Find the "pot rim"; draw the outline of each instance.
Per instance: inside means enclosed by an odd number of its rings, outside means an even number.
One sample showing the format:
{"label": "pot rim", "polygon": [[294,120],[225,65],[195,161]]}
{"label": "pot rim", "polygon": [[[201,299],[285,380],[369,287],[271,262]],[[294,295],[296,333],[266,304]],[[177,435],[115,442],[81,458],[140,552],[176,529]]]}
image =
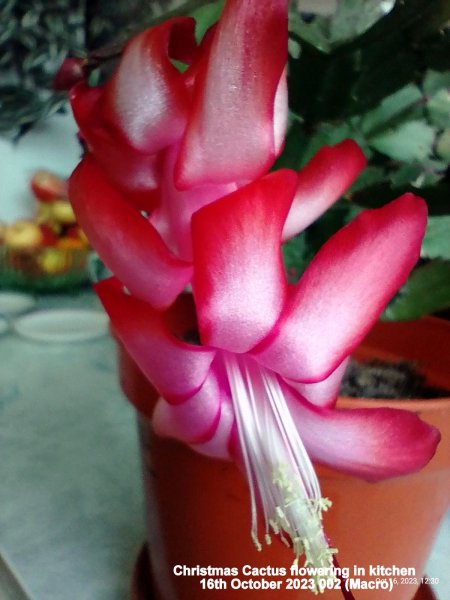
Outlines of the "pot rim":
{"label": "pot rim", "polygon": [[[361,362],[365,362],[371,353],[388,363],[398,360],[404,360],[418,364],[418,372],[423,374],[430,384],[443,389],[445,395],[440,397],[422,398],[418,397],[408,398],[380,398],[339,396],[337,406],[345,409],[358,408],[378,408],[383,407],[401,409],[416,412],[428,412],[433,413],[450,409],[450,393],[448,371],[448,362],[444,361],[435,366],[433,358],[428,358],[427,346],[441,347],[450,340],[450,320],[432,315],[427,315],[418,319],[403,321],[378,321],[355,351],[354,357],[358,357],[360,351]],[[411,342],[413,348],[417,348],[417,339],[424,340],[419,346],[419,352],[415,349],[411,354],[409,345]]]}
{"label": "pot rim", "polygon": [[415,412],[424,412],[422,411],[432,412],[450,409],[450,392],[448,396],[437,398],[415,398],[395,399],[373,398],[343,396],[339,396],[337,404],[339,408],[349,409],[356,408],[377,408],[385,407],[389,408],[402,409]]}

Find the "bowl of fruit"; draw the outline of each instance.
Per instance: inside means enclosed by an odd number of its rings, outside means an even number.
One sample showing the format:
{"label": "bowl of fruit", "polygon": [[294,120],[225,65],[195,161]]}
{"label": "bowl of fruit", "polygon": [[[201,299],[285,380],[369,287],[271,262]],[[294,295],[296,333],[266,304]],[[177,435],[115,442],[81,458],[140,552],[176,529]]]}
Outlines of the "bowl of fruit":
{"label": "bowl of fruit", "polygon": [[0,287],[4,288],[46,292],[68,290],[87,283],[89,279],[88,268],[90,249],[87,239],[78,224],[67,196],[67,182],[48,171],[37,171],[31,178],[31,188],[35,201],[35,215],[31,218],[21,219],[9,224],[0,223]]}

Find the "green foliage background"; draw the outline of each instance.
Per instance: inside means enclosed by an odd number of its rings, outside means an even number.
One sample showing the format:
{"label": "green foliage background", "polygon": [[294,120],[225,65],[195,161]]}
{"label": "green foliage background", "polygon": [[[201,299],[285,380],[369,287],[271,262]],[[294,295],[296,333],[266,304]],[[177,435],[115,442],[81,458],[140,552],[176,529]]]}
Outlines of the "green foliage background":
{"label": "green foliage background", "polygon": [[65,95],[52,92],[51,85],[54,75],[68,52],[75,54],[84,52],[84,0],[1,0],[0,5],[0,134],[14,139],[24,133],[35,123],[64,107],[66,100]]}
{"label": "green foliage background", "polygon": [[[357,24],[363,30],[358,34],[352,31],[355,21],[355,10],[360,16],[363,3],[374,8],[375,2],[341,0],[337,14],[330,18],[317,18],[306,24],[299,14],[291,13],[291,35],[300,49],[289,61],[289,80],[291,123],[284,152],[276,165],[300,168],[323,144],[334,144],[346,138],[356,139],[368,158],[368,167],[346,196],[305,232],[285,246],[285,258],[291,273],[298,277],[322,243],[334,232],[362,209],[380,206],[407,191],[423,196],[428,204],[430,217],[419,264],[406,284],[385,311],[384,318],[395,320],[414,318],[450,308],[450,173],[448,165],[450,156],[450,3],[446,0],[411,0],[397,1],[390,12],[365,29],[360,18]],[[367,19],[373,17],[367,9]]]}

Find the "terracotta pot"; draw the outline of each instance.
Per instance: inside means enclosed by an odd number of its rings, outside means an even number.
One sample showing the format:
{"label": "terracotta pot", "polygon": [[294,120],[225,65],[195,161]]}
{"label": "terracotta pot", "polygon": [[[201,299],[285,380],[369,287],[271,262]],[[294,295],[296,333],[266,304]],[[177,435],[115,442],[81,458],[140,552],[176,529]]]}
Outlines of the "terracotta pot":
{"label": "terracotta pot", "polygon": [[[233,464],[200,456],[178,442],[158,438],[152,434],[150,423],[142,414],[139,420],[148,511],[148,540],[154,597],[158,600],[187,600],[227,598],[230,593],[234,599],[267,598],[293,600],[312,597],[309,591],[286,590],[293,553],[277,540],[258,553],[249,536],[249,498],[247,485],[241,473]],[[359,566],[362,581],[375,581],[377,576],[370,576],[370,566],[414,568],[414,575],[396,577],[399,583],[391,592],[382,589],[353,591],[356,598],[379,600],[407,600],[433,597],[431,590],[424,585],[419,589],[425,564],[441,521],[449,504],[450,488],[450,397],[434,400],[387,401],[340,398],[341,407],[386,406],[405,408],[418,413],[422,418],[440,429],[442,438],[437,454],[425,469],[419,473],[375,484],[370,484],[322,467],[318,468],[323,494],[333,500],[333,507],[325,517],[325,528],[332,541],[339,549],[339,564],[351,568],[351,578],[358,578],[352,570]],[[450,322],[428,318],[412,323],[378,324],[355,355],[363,360],[375,357],[387,360],[407,359],[417,363],[430,385],[450,390],[450,357],[446,350],[450,339]],[[280,590],[231,589],[232,577],[218,577],[218,587],[224,579],[228,592],[201,588],[203,576],[174,576],[174,565],[236,567],[241,571],[242,566],[286,568],[287,576],[253,577],[254,581],[282,581]],[[156,394],[123,350],[120,355],[121,383],[129,399],[140,409]],[[141,569],[146,560],[141,557],[138,586],[134,591],[134,598],[148,598],[142,590],[145,577]],[[327,591],[323,597],[331,600],[342,597],[339,591]],[[246,581],[251,578],[240,574],[235,579]]]}

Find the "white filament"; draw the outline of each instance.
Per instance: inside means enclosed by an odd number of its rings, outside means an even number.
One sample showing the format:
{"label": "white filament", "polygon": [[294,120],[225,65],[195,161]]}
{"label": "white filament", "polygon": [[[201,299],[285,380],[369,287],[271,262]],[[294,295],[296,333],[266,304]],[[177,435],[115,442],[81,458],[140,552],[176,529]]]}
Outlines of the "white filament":
{"label": "white filament", "polygon": [[259,551],[262,547],[258,537],[258,518],[257,503],[261,506],[264,522],[266,543],[270,543],[270,529],[288,544],[285,534],[289,536],[297,562],[300,555],[305,554],[307,564],[319,568],[332,567],[332,555],[337,551],[329,547],[322,525],[322,513],[331,505],[328,500],[321,497],[320,486],[313,466],[296,427],[276,375],[246,356],[224,353],[224,361],[230,386],[242,454],[250,492],[251,514],[251,535]]}

